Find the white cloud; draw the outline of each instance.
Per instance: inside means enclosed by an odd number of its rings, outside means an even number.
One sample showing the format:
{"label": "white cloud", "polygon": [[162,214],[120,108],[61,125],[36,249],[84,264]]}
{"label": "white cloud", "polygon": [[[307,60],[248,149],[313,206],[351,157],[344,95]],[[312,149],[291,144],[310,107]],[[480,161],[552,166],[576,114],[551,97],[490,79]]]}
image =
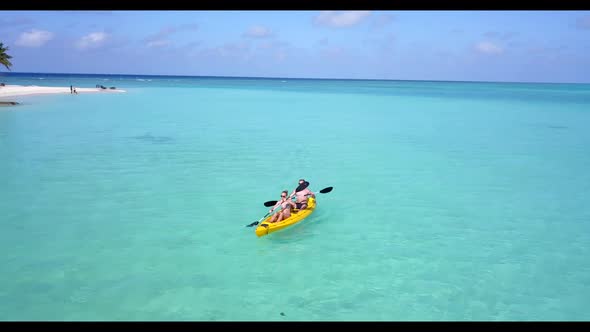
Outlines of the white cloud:
{"label": "white cloud", "polygon": [[482,53],[489,54],[499,54],[503,53],[504,49],[500,46],[488,41],[482,41],[475,45],[476,50]]}
{"label": "white cloud", "polygon": [[340,11],[342,12],[334,11],[324,11],[314,18],[314,22],[315,24],[338,28],[343,27],[349,27],[355,25],[359,23],[369,16],[372,13],[369,11]]}
{"label": "white cloud", "polygon": [[159,47],[165,47],[170,45],[172,43],[168,40],[155,40],[147,43],[147,46],[156,48]]}
{"label": "white cloud", "polygon": [[254,26],[244,33],[244,36],[248,37],[259,38],[264,38],[272,36],[272,31],[269,29],[265,27],[261,26]]}
{"label": "white cloud", "polygon": [[103,32],[93,32],[83,37],[77,42],[76,46],[80,49],[86,49],[99,47],[104,44],[108,37],[108,34],[107,34]]}
{"label": "white cloud", "polygon": [[162,28],[159,32],[153,35],[149,36],[144,40],[146,43],[147,47],[163,47],[167,46],[172,45],[172,41],[170,39],[171,36],[179,32],[186,31],[194,31],[198,30],[198,24],[182,24],[177,27],[171,26],[166,27]]}
{"label": "white cloud", "polygon": [[21,33],[21,34],[15,44],[19,46],[28,47],[40,47],[53,38],[54,34],[51,32],[42,30],[32,29],[30,31]]}
{"label": "white cloud", "polygon": [[145,40],[147,47],[165,47],[171,45],[171,41],[167,38],[179,30],[178,29],[174,27],[166,27],[161,29],[158,33],[152,35]]}

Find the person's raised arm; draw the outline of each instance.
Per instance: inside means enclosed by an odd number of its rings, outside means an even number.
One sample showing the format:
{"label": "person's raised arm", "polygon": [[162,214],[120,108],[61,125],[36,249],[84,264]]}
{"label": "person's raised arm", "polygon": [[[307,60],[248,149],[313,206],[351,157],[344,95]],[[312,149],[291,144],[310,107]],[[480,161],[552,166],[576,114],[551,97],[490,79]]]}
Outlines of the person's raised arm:
{"label": "person's raised arm", "polygon": [[281,201],[277,201],[277,202],[269,211],[269,213],[272,213],[277,207],[281,205]]}

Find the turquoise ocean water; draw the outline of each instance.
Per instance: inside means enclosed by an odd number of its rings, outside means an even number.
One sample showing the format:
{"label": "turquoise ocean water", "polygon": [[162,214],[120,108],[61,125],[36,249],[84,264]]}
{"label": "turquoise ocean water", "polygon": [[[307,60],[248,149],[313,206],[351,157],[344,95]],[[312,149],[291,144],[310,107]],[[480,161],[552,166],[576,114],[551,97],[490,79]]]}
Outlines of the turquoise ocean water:
{"label": "turquoise ocean water", "polygon": [[[12,98],[23,105],[0,109],[0,320],[185,320],[214,321],[585,320],[590,320],[590,85],[395,81],[328,80],[76,75],[14,74],[0,77],[6,84],[91,87],[100,84],[126,89],[128,93],[30,96]],[[303,176],[315,191],[333,185],[333,192],[318,195],[318,207],[309,219],[283,231],[259,238],[246,225],[261,218],[268,210],[262,203],[277,199],[282,189],[292,190]]]}

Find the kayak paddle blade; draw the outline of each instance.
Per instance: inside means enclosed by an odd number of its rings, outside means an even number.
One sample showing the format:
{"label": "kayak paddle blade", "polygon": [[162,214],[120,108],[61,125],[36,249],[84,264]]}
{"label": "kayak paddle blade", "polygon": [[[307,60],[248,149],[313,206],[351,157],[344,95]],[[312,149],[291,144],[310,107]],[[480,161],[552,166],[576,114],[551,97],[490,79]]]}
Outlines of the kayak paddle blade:
{"label": "kayak paddle blade", "polygon": [[331,192],[333,188],[334,187],[329,187],[325,188],[319,191],[323,194]]}

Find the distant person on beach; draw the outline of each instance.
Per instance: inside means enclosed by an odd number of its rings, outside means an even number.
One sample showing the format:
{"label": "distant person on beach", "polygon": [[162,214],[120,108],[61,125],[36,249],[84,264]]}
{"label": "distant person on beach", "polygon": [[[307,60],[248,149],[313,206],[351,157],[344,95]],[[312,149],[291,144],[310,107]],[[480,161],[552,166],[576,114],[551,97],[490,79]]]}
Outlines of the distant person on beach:
{"label": "distant person on beach", "polygon": [[78,94],[76,88],[73,88],[73,92],[74,94]]}
{"label": "distant person on beach", "polygon": [[73,87],[74,86],[70,85],[70,92],[73,93]]}
{"label": "distant person on beach", "polygon": [[276,208],[281,207],[281,211],[274,214],[270,220],[271,223],[278,222],[286,219],[290,217],[291,213],[291,209],[296,207],[295,203],[289,199],[287,199],[288,191],[284,190],[281,194],[281,199],[270,209],[269,213],[272,213]]}
{"label": "distant person on beach", "polygon": [[310,183],[304,180],[306,179],[300,179],[299,182],[299,186],[293,191],[289,197],[289,199],[293,198],[293,196],[296,196],[296,208],[301,210],[307,208],[308,204],[308,196],[310,196],[315,198],[315,194],[313,192],[308,189],[309,184]]}

